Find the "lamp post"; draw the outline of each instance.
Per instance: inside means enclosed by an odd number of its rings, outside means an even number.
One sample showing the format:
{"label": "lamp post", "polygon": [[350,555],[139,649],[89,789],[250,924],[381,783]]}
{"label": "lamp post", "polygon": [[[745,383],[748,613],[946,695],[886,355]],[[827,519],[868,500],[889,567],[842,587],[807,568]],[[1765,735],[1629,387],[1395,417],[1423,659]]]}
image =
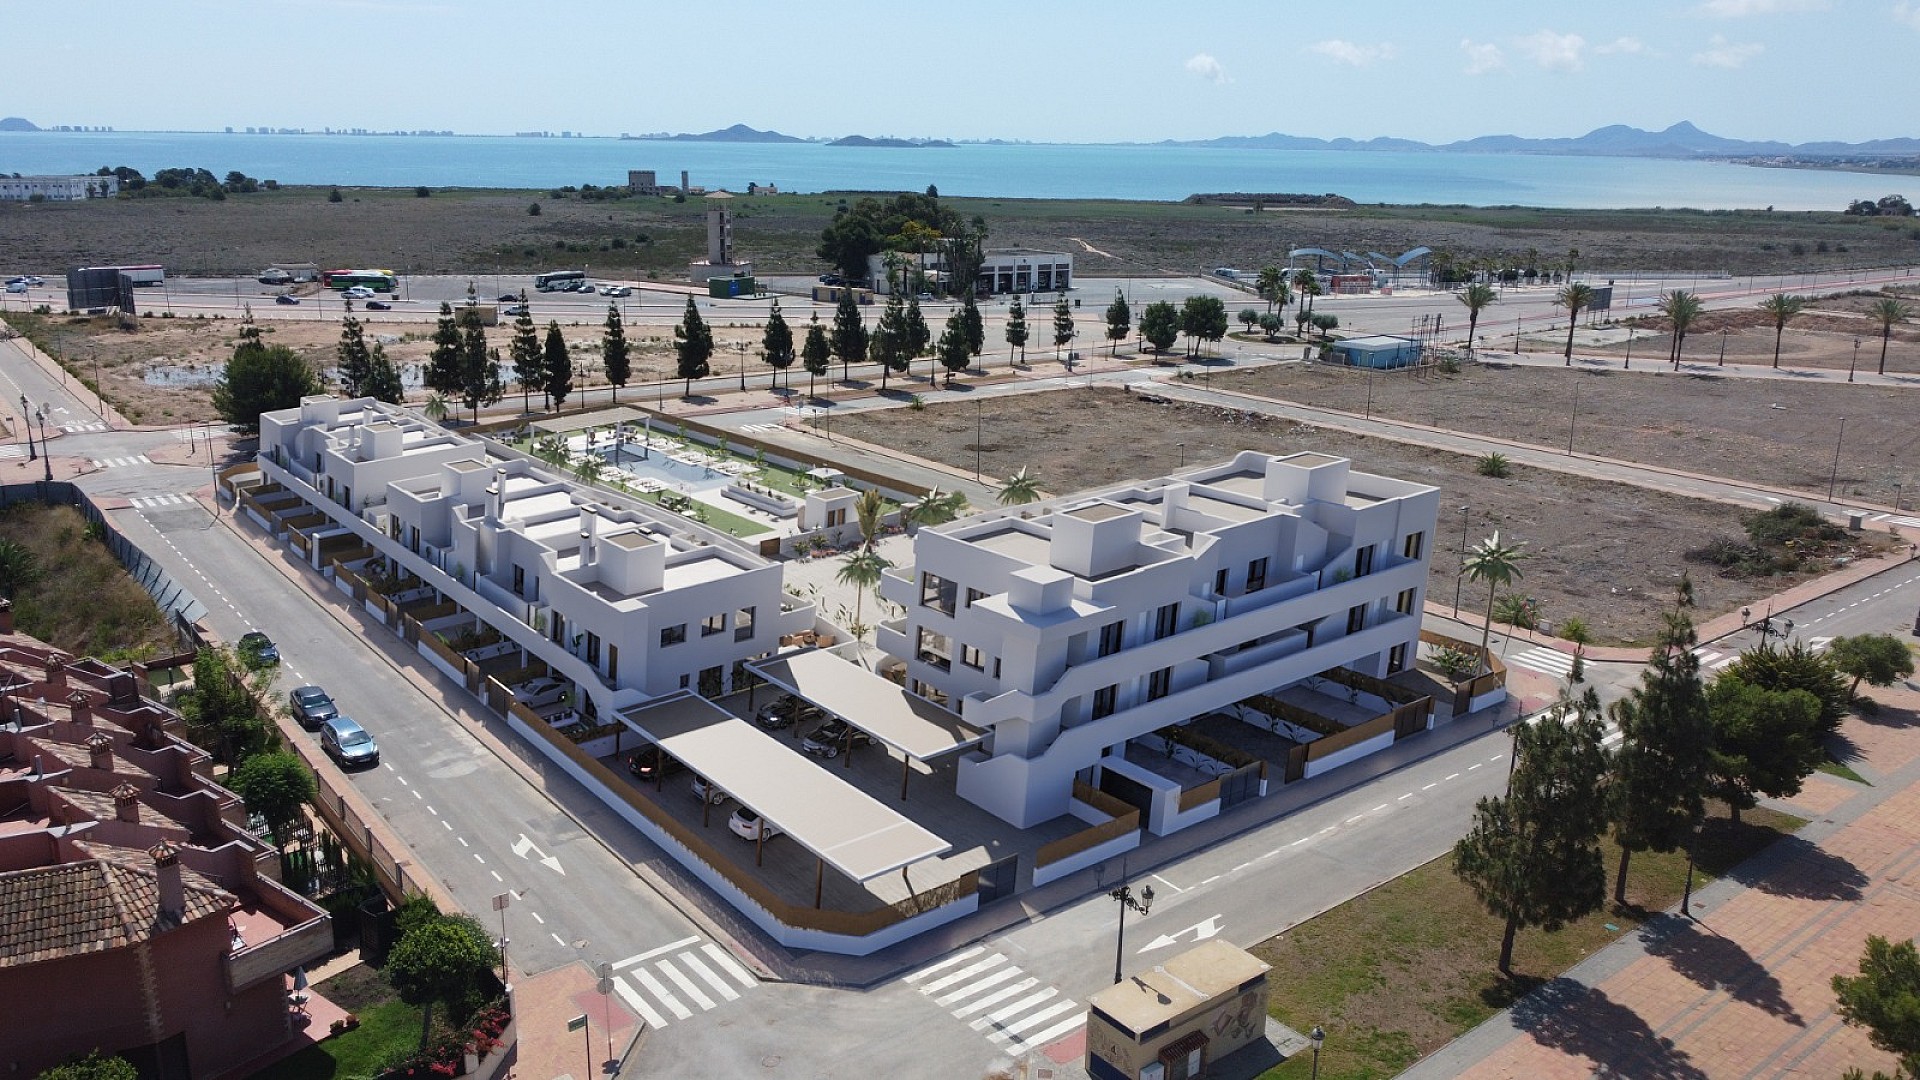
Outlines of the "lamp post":
{"label": "lamp post", "polygon": [[1861,344],[1861,338],[1855,337],[1853,344],[1853,352],[1849,367],[1848,382],[1851,383],[1855,381],[1855,373],[1857,365],[1858,351]]}
{"label": "lamp post", "polygon": [[38,459],[38,452],[33,439],[32,414],[24,393],[20,398],[22,424],[26,431],[30,450],[30,461]]}
{"label": "lamp post", "polygon": [[511,902],[512,896],[510,891],[492,896],[492,908],[500,914],[501,934],[497,943],[501,973],[500,977],[503,988],[507,983],[507,956],[506,949],[509,942],[506,925],[506,912]]}
{"label": "lamp post", "polygon": [[[1839,418],[1839,431],[1836,441],[1836,449],[1830,479],[1828,501],[1832,503],[1837,482],[1837,476],[1844,436],[1844,430],[1846,419],[1844,416]],[[42,441],[44,446],[44,430]]]}
{"label": "lamp post", "polygon": [[1137,900],[1129,887],[1125,883],[1110,891],[1109,896],[1119,904],[1119,924],[1116,942],[1116,957],[1113,982],[1117,985],[1122,980],[1122,963],[1124,947],[1124,927],[1126,911],[1130,908],[1144,917],[1149,912],[1154,896],[1151,886],[1145,886]]}
{"label": "lamp post", "polygon": [[1316,1025],[1309,1034],[1314,1054],[1311,1080],[1317,1080],[1319,1058],[1325,1039],[1325,1032],[1321,1026]]}
{"label": "lamp post", "polygon": [[47,437],[45,427],[47,411],[45,406],[41,406],[35,413],[40,427],[41,460],[45,471],[45,480],[49,485],[54,480],[51,471],[51,456],[46,450]]}
{"label": "lamp post", "polygon": [[1576,378],[1573,395],[1569,427],[1569,435],[1567,452],[1570,457],[1573,452],[1575,433],[1575,427],[1577,423],[1578,395],[1580,385]]}
{"label": "lamp post", "polygon": [[1176,443],[1177,452],[1178,468],[1184,469],[1184,442]]}
{"label": "lamp post", "polygon": [[1461,564],[1457,575],[1455,600],[1453,605],[1454,617],[1458,618],[1462,588],[1465,574],[1464,563],[1467,546],[1468,520],[1469,506],[1461,506],[1458,512],[1462,513],[1462,539],[1460,551]]}
{"label": "lamp post", "polygon": [[746,382],[744,372],[744,359],[747,346],[743,340],[735,342],[736,348],[739,358],[739,388],[743,393],[746,389]]}
{"label": "lamp post", "polygon": [[1728,334],[1728,330],[1723,328],[1720,333],[1720,348],[1718,362],[1718,366],[1724,367],[1726,344]]}
{"label": "lamp post", "polygon": [[1898,514],[1901,509],[1901,496],[1903,484],[1897,481],[1894,483],[1895,495],[1893,510]]}

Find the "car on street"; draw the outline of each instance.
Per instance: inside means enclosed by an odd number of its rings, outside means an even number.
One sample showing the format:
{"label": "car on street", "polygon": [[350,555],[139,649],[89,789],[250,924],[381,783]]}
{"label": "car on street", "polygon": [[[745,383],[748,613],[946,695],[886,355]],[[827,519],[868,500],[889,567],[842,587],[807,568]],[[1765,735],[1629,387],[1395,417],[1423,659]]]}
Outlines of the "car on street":
{"label": "car on street", "polygon": [[278,664],[281,658],[277,645],[263,632],[253,630],[242,634],[237,643],[237,651],[243,659],[252,659],[264,664]]}
{"label": "car on street", "polygon": [[504,304],[518,302],[524,299],[520,293],[514,292],[504,293],[499,295],[496,302]]}
{"label": "car on street", "polygon": [[582,280],[573,283],[569,291],[591,294],[595,291],[595,285],[590,281]]}
{"label": "car on street", "polygon": [[5,286],[5,291],[10,294],[24,294],[28,292],[28,285],[23,281],[8,282]]}
{"label": "car on street", "polygon": [[872,736],[837,719],[833,719],[817,727],[802,740],[802,750],[807,754],[827,759],[835,758],[849,745],[870,745],[873,741]]}
{"label": "car on street", "polygon": [[373,299],[377,294],[372,288],[364,286],[353,286],[344,290],[342,295],[345,299],[358,300],[364,300]]}
{"label": "car on street", "polygon": [[351,718],[344,716],[335,716],[322,728],[321,741],[323,749],[342,769],[378,765],[379,750],[373,737]]}
{"label": "car on street", "polygon": [[517,317],[523,315],[528,314],[529,310],[527,305],[515,303],[505,307],[501,311],[501,315]]}
{"label": "car on street", "polygon": [[627,286],[608,286],[603,291],[605,295],[611,298],[624,298],[632,295],[632,289]]}
{"label": "car on street", "polygon": [[385,311],[393,309],[390,302],[375,299],[368,301],[365,305],[366,309],[372,311]]}
{"label": "car on street", "polygon": [[541,676],[520,685],[514,689],[514,700],[535,708],[546,705],[558,703],[566,695],[567,685],[564,680],[550,676]]}
{"label": "car on street", "polygon": [[684,770],[685,764],[655,744],[635,752],[628,759],[629,773],[644,781],[652,782]]}
{"label": "car on street", "polygon": [[690,787],[691,792],[699,799],[711,805],[719,805],[727,801],[729,796],[702,776],[696,774],[693,778]]}
{"label": "car on street", "polygon": [[732,814],[729,821],[729,828],[737,835],[746,840],[760,840],[771,839],[780,835],[782,830],[768,822],[756,811],[741,807]]}
{"label": "car on street", "polygon": [[292,715],[308,731],[318,730],[325,723],[338,715],[337,707],[325,690],[317,686],[308,685],[292,690],[289,696]]}
{"label": "car on street", "polygon": [[843,285],[844,281],[842,275],[835,273],[827,273],[819,276],[819,282],[824,285],[833,286]]}
{"label": "car on street", "polygon": [[297,305],[301,303],[300,299],[290,294],[283,293],[275,295],[275,303],[283,305]]}
{"label": "car on street", "polygon": [[291,273],[283,270],[270,270],[257,277],[259,283],[269,285],[288,285],[293,283],[294,279]]}

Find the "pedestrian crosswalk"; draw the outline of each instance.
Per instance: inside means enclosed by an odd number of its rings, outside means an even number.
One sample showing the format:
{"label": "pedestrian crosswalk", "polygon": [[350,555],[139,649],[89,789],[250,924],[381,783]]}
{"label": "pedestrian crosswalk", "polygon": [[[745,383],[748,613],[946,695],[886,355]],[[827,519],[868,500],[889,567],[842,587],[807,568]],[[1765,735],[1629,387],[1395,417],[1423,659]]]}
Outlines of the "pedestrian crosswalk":
{"label": "pedestrian crosswalk", "polygon": [[743,993],[759,986],[759,980],[724,949],[695,935],[613,964],[613,988],[623,1001],[655,1029],[692,1018],[696,1011],[705,1012],[740,999]]}
{"label": "pedestrian crosswalk", "polygon": [[1920,529],[1920,517],[1912,516],[1898,516],[1887,513],[1882,513],[1874,516],[1872,520],[1878,522],[1884,522],[1888,524],[1905,528]]}
{"label": "pedestrian crosswalk", "polygon": [[20,445],[6,445],[0,447],[0,460],[19,458],[24,458],[28,456],[28,448]]}
{"label": "pedestrian crosswalk", "polygon": [[744,433],[758,433],[778,431],[782,429],[782,424],[757,423],[742,425],[738,430]]}
{"label": "pedestrian crosswalk", "polygon": [[151,464],[150,459],[144,455],[114,457],[92,460],[93,468],[100,469],[146,464]]}
{"label": "pedestrian crosswalk", "polygon": [[906,976],[905,981],[927,997],[1012,1057],[1050,1045],[1086,1024],[1085,1008],[1010,962],[1006,956],[977,945]]}
{"label": "pedestrian crosswalk", "polygon": [[1541,646],[1529,649],[1507,659],[1508,665],[1523,667],[1559,678],[1567,678],[1572,674],[1573,658],[1569,655],[1548,647]]}
{"label": "pedestrian crosswalk", "polygon": [[190,504],[194,501],[190,496],[174,493],[131,498],[128,505],[137,510],[153,509]]}
{"label": "pedestrian crosswalk", "polygon": [[1704,646],[1700,646],[1692,650],[1703,672],[1710,672],[1717,671],[1734,662],[1738,657],[1737,653],[1726,653]]}
{"label": "pedestrian crosswalk", "polygon": [[172,437],[177,441],[202,441],[228,434],[232,431],[230,425],[199,425],[192,427],[173,430]]}
{"label": "pedestrian crosswalk", "polygon": [[103,422],[91,422],[89,423],[71,423],[62,425],[62,431],[69,434],[78,434],[107,431],[109,427]]}
{"label": "pedestrian crosswalk", "polygon": [[1807,643],[1811,652],[1818,653],[1824,651],[1829,647],[1834,638],[1830,636],[1809,638]]}

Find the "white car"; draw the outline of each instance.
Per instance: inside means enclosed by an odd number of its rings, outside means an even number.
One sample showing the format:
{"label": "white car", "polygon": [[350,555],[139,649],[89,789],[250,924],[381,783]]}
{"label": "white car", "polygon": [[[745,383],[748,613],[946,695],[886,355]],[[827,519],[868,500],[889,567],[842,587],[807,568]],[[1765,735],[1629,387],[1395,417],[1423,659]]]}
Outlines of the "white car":
{"label": "white car", "polygon": [[735,834],[746,840],[759,840],[770,839],[781,835],[781,830],[767,821],[756,812],[745,807],[741,807],[732,814],[729,821],[729,827]]}
{"label": "white car", "polygon": [[373,299],[377,294],[372,288],[364,286],[354,286],[347,289],[343,292],[344,299],[361,300]]}
{"label": "white car", "polygon": [[514,689],[514,700],[534,708],[559,702],[566,695],[567,685],[565,681],[551,676],[542,676],[520,685]]}
{"label": "white car", "polygon": [[603,289],[603,294],[610,298],[624,298],[632,295],[632,289],[626,286],[614,285]]}
{"label": "white car", "polygon": [[24,281],[9,282],[5,286],[5,292],[11,294],[24,294],[28,292],[28,284]]}

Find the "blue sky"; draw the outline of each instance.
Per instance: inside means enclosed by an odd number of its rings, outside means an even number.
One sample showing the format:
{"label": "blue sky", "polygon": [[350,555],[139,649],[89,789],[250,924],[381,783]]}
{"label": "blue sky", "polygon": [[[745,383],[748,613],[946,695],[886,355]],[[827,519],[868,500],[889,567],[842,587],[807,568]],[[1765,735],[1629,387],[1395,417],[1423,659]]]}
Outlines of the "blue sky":
{"label": "blue sky", "polygon": [[40,123],[207,131],[229,126],[424,128],[491,134],[536,129],[604,134],[704,130],[737,122],[803,135],[873,134],[1064,141],[1142,141],[1275,131],[1324,137],[1389,135],[1437,142],[1480,135],[1572,136],[1611,122],[1658,129],[1683,119],[1730,138],[1801,140],[1920,136],[1920,100],[1910,80],[1920,49],[1920,0],[1631,0],[1573,5],[1444,0],[1296,3],[999,2],[958,3],[754,0],[661,6],[612,0],[530,3],[333,0],[298,5],[247,0],[115,4],[86,19],[41,0],[0,0],[8,60],[0,111]]}

